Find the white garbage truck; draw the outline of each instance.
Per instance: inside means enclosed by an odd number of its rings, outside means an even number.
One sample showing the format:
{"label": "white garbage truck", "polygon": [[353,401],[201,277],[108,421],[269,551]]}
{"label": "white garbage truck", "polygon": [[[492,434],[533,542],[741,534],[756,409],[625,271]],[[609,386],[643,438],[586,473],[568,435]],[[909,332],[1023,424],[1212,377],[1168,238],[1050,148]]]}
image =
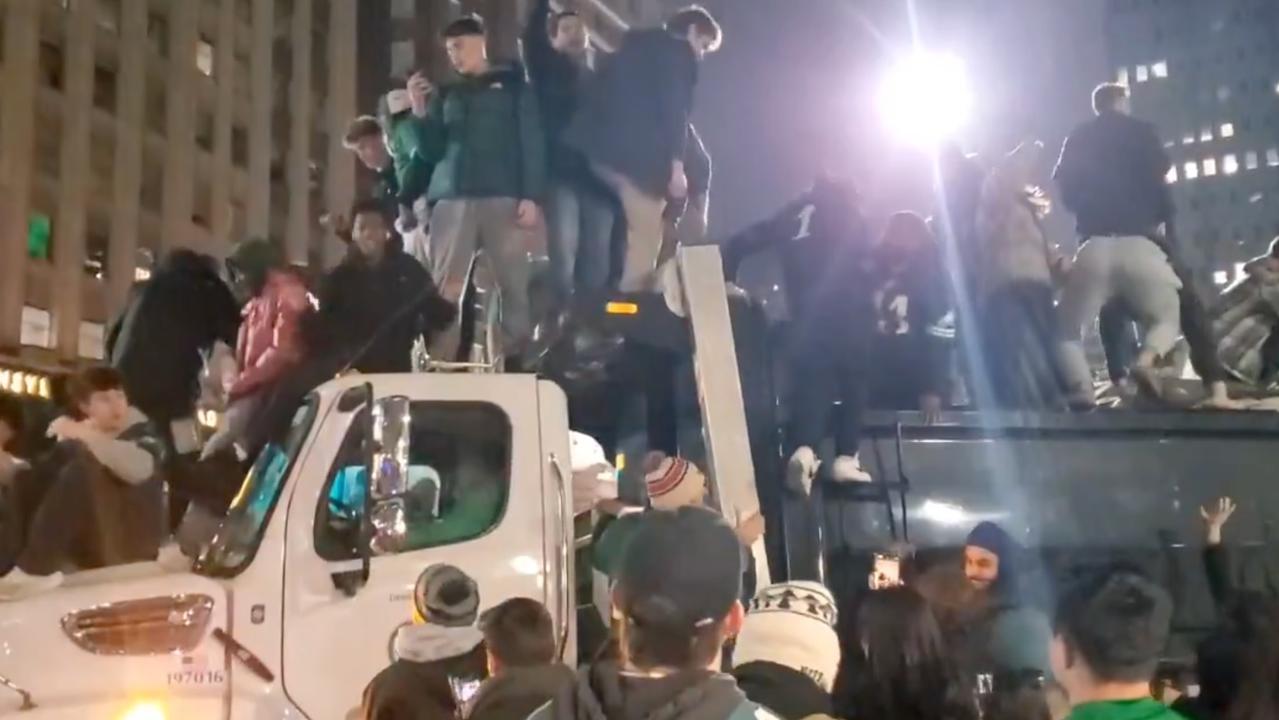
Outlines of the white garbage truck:
{"label": "white garbage truck", "polygon": [[[413,586],[425,567],[443,562],[458,566],[477,579],[483,608],[515,596],[538,598],[552,611],[566,662],[575,661],[574,543],[568,405],[562,388],[534,375],[428,373],[338,378],[314,390],[299,407],[287,432],[257,457],[214,540],[190,566],[153,562],[73,573],[62,588],[25,600],[0,604],[0,716],[37,720],[107,718],[124,720],[289,718],[342,719],[357,711],[363,688],[390,660],[393,637],[410,618]],[[734,520],[759,511],[719,253],[710,247],[682,249],[666,292],[652,297],[688,321],[713,501]],[[648,306],[624,297],[606,311],[631,316]],[[767,567],[757,559],[757,582],[767,582]]]}

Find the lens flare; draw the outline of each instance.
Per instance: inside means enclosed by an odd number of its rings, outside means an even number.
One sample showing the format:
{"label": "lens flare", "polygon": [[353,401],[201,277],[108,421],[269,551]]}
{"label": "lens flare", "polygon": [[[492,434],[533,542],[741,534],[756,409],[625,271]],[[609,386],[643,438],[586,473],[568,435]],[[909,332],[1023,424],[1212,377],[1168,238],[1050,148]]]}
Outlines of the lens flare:
{"label": "lens flare", "polygon": [[958,57],[945,53],[919,51],[905,58],[886,74],[878,96],[878,105],[886,123],[894,133],[910,143],[932,146],[951,138],[965,126],[971,113],[973,101],[964,63]]}

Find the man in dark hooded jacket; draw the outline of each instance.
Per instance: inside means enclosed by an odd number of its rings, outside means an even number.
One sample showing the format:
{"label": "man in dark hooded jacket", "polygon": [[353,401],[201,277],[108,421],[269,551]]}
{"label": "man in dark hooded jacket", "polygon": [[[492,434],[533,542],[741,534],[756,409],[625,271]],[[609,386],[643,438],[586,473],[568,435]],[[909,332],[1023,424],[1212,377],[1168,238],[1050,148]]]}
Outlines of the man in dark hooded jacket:
{"label": "man in dark hooded jacket", "polygon": [[406,373],[412,370],[411,354],[415,340],[445,329],[455,318],[455,307],[441,297],[427,271],[394,241],[387,211],[379,200],[360,200],[351,208],[352,240],[347,256],[321,283],[318,310],[307,342],[324,363],[332,364],[330,374],[349,365],[363,373]]}
{"label": "man in dark hooded jacket", "polygon": [[717,514],[704,508],[684,506],[674,511],[646,512],[634,537],[623,556],[613,592],[613,605],[620,617],[619,646],[621,662],[603,661],[584,669],[577,682],[529,717],[539,720],[632,720],[636,718],[663,718],[667,720],[773,720],[773,714],[747,699],[732,677],[718,672],[724,641],[740,631],[744,613],[739,599],[743,566],[739,542],[732,528]]}
{"label": "man in dark hooded jacket", "polygon": [[107,340],[107,354],[110,364],[122,373],[129,400],[150,419],[173,454],[175,437],[174,422],[193,418],[198,392],[198,380],[202,367],[202,353],[206,353],[220,340],[233,348],[240,319],[239,306],[230,289],[220,276],[214,259],[187,249],[175,249],[168,254],[151,278],[135,287],[126,306],[111,328]]}

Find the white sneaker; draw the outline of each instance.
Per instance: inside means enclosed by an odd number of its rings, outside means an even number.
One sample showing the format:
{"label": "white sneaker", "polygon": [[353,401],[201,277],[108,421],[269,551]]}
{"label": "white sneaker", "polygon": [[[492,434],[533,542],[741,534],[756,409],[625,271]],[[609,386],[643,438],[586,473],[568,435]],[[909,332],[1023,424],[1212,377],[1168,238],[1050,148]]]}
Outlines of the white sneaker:
{"label": "white sneaker", "polygon": [[852,482],[867,483],[874,481],[872,477],[861,465],[857,455],[851,456],[841,455],[834,461],[831,474],[834,481],[838,483],[848,483]]}
{"label": "white sneaker", "polygon": [[813,482],[821,465],[814,451],[809,446],[802,446],[795,451],[788,463],[786,475],[786,484],[792,491],[805,497],[810,495]]}
{"label": "white sneaker", "polygon": [[26,598],[56,589],[63,583],[64,578],[63,573],[57,572],[44,576],[30,575],[15,567],[6,575],[0,579],[0,601],[10,601]]}

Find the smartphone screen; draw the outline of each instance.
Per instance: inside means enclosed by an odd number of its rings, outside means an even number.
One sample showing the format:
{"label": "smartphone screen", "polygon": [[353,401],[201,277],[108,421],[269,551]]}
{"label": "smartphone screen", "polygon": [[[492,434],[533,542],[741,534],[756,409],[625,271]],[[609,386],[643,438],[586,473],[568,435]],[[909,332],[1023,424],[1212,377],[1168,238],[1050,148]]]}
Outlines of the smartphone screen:
{"label": "smartphone screen", "polygon": [[901,586],[901,559],[895,556],[885,555],[876,553],[874,557],[874,564],[869,579],[869,588],[875,590]]}
{"label": "smartphone screen", "polygon": [[466,706],[476,694],[483,681],[483,678],[478,678],[449,676],[449,684],[456,706],[460,708]]}

